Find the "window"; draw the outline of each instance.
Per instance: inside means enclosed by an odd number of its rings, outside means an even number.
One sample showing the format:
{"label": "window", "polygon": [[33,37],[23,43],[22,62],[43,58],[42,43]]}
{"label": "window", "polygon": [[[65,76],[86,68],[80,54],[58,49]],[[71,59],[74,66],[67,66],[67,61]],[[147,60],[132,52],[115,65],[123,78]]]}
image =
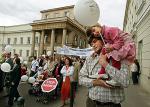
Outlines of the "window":
{"label": "window", "polygon": [[77,37],[76,35],[74,39],[75,41],[75,45],[78,45]]}
{"label": "window", "polygon": [[27,44],[30,44],[30,37],[28,37],[27,40]]}
{"label": "window", "polygon": [[138,59],[140,64],[141,72],[142,70],[142,55],[143,45],[143,41],[141,41],[143,40],[139,41],[138,46]]}
{"label": "window", "polygon": [[34,50],[34,56],[37,56],[37,50]]}
{"label": "window", "polygon": [[59,17],[59,13],[55,13],[54,16],[55,17]]}
{"label": "window", "polygon": [[20,50],[19,53],[20,56],[22,56],[22,50]]}
{"label": "window", "polygon": [[68,44],[69,42],[69,36],[67,34],[66,37],[65,44]]}
{"label": "window", "polygon": [[23,44],[23,37],[21,37],[20,40],[20,44]]}
{"label": "window", "polygon": [[48,17],[48,14],[45,14],[45,19],[49,18]]}
{"label": "window", "polygon": [[35,44],[38,44],[38,37],[35,37]]}
{"label": "window", "polygon": [[46,34],[45,38],[44,42],[45,40],[45,43],[48,43],[48,36]]}
{"label": "window", "polygon": [[14,44],[17,44],[17,38],[14,38]]}
{"label": "window", "polygon": [[10,44],[11,39],[9,38],[7,38],[7,44]]}
{"label": "window", "polygon": [[50,13],[47,15],[47,18],[51,18],[52,17]]}
{"label": "window", "polygon": [[86,46],[86,41],[84,39],[83,44],[84,49]]}
{"label": "window", "polygon": [[70,12],[66,11],[65,10],[64,15],[69,17],[69,13]]}
{"label": "window", "polygon": [[79,46],[82,47],[82,40],[80,40]]}
{"label": "window", "polygon": [[26,55],[28,58],[29,54],[29,50],[26,50]]}
{"label": "window", "polygon": [[55,35],[55,43],[57,44],[61,44],[62,43],[62,39],[61,35],[57,35],[56,37]]}
{"label": "window", "polygon": [[46,54],[46,50],[43,50],[43,54],[47,55]]}
{"label": "window", "polygon": [[57,36],[55,36],[55,43],[57,43]]}

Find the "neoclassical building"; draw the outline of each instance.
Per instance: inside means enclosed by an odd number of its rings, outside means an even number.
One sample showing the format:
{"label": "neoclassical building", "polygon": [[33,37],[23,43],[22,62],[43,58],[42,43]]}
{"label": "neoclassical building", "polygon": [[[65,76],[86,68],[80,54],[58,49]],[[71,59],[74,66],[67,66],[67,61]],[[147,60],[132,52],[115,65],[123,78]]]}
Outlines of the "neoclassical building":
{"label": "neoclassical building", "polygon": [[139,60],[141,68],[140,84],[143,88],[149,92],[150,92],[150,58],[150,0],[127,0],[126,8],[125,13],[123,29],[128,32],[132,33],[134,39],[136,43],[137,53],[136,58]]}
{"label": "neoclassical building", "polygon": [[[24,25],[8,26],[1,26],[0,29],[0,51],[1,49],[0,53],[3,52],[4,49],[6,45],[11,45],[13,48],[12,53],[11,51],[13,57],[13,54],[17,53],[18,54],[26,60],[27,60],[27,57],[30,56],[32,43],[31,41],[32,33],[32,26],[31,28],[30,24],[24,24]],[[38,44],[38,40],[37,43],[35,44]],[[38,35],[37,36],[38,38]]]}
{"label": "neoclassical building", "polygon": [[0,49],[3,50],[5,46],[9,44],[13,47],[13,51],[12,54],[17,53],[25,59],[29,56],[34,56],[34,55],[38,56],[42,54],[46,54],[48,52],[46,51],[51,51],[52,55],[56,51],[58,47],[61,47],[65,45],[75,48],[79,47],[80,48],[86,48],[87,46],[87,39],[85,35],[85,27],[79,24],[74,18],[73,9],[74,9],[74,5],[70,5],[72,6],[68,6],[50,9],[41,11],[41,18],[40,20],[36,20],[31,23],[22,25],[10,26],[1,26],[0,29]]}

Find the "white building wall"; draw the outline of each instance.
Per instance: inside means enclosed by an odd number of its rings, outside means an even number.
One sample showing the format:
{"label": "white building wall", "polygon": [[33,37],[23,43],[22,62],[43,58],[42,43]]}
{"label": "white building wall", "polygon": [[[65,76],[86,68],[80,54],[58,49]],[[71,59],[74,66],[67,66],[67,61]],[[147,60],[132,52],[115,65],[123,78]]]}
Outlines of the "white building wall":
{"label": "white building wall", "polygon": [[[57,10],[49,11],[42,13],[42,18],[41,19],[53,18],[58,17],[62,17],[66,16],[72,19],[74,19],[74,17],[73,8],[69,8],[71,9],[67,9]],[[67,13],[65,16],[66,11]]]}
{"label": "white building wall", "polygon": [[[22,25],[10,26],[0,27],[0,50],[2,50],[2,51],[0,51],[1,54],[3,50],[5,46],[7,45],[11,45],[13,49],[11,53],[12,53],[12,58],[15,53],[19,54],[21,58],[22,57],[25,60],[27,60],[27,50],[29,50],[29,57],[31,52],[32,38],[32,26],[31,28],[30,24],[24,24],[26,25]],[[30,37],[30,43],[31,44],[27,43],[27,38]],[[23,39],[23,43],[21,44],[20,38],[22,37]],[[10,44],[8,44],[8,38],[10,38]],[[14,39],[17,38],[17,42],[14,43]],[[22,50],[22,55],[20,55],[20,54],[20,50]],[[15,52],[14,51],[15,49]]]}
{"label": "white building wall", "polygon": [[[5,27],[4,26],[0,26],[0,50],[2,50],[2,46],[4,39],[4,31]],[[0,55],[2,52],[3,51],[0,51]]]}
{"label": "white building wall", "polygon": [[142,61],[141,66],[142,64],[141,72],[142,74],[140,78],[141,86],[145,89],[150,92],[150,84],[149,86],[150,82],[150,12],[148,13],[146,14],[148,14],[143,20],[137,27],[137,43],[140,43],[138,42],[143,41],[142,56]]}
{"label": "white building wall", "polygon": [[[127,0],[129,4],[127,4],[129,7],[127,11],[126,9],[128,16],[129,14],[129,18],[125,17],[125,21],[126,19],[128,23],[126,24],[124,24],[124,30],[127,31],[131,32],[134,36],[134,38],[136,42],[137,52],[137,56],[136,56],[140,62],[141,69],[140,84],[143,88],[149,92],[150,92],[150,59],[150,0]],[[134,2],[136,7],[137,8],[133,8],[132,2]],[[132,24],[130,22],[134,22],[133,27]],[[131,16],[133,15],[134,19],[133,20]],[[131,11],[133,12],[128,12]]]}

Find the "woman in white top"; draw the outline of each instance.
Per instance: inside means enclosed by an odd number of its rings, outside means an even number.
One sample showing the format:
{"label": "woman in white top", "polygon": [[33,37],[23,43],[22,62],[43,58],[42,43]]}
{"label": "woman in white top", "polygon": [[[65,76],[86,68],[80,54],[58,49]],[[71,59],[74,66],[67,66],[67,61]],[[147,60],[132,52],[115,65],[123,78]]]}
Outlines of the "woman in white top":
{"label": "woman in white top", "polygon": [[135,63],[135,62],[131,64],[130,69],[132,73],[132,80],[134,85],[137,84],[138,84],[138,69],[136,64]]}
{"label": "woman in white top", "polygon": [[73,79],[73,77],[74,67],[73,67],[71,59],[68,57],[66,57],[65,60],[65,64],[61,70],[61,74],[63,75],[63,82],[61,90],[61,94],[62,106],[60,107],[63,107],[65,105],[65,101],[70,98],[70,83]]}

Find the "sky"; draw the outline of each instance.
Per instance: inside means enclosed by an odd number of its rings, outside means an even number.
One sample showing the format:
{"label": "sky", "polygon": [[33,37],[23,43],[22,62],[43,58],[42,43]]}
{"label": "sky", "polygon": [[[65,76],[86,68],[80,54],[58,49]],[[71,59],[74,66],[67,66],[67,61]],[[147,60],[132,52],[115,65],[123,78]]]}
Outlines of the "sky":
{"label": "sky", "polygon": [[[23,24],[31,23],[35,20],[40,20],[41,18],[41,16],[40,11],[49,9],[54,8],[66,6],[73,5],[75,5],[78,0],[0,0],[0,26],[9,26]],[[122,29],[123,25],[124,16],[126,3],[126,0],[95,0],[95,1],[98,5],[100,9],[100,14],[99,23],[103,24],[101,25],[116,26]]]}

